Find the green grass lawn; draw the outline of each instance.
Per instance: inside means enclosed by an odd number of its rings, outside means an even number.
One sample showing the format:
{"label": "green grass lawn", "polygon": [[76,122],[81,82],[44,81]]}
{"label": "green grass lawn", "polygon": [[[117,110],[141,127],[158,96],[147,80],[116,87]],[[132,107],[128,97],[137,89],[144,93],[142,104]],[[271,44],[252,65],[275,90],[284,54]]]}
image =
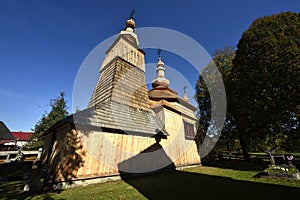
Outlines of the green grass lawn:
{"label": "green grass lawn", "polygon": [[182,171],[177,171],[161,173],[140,177],[108,183],[91,185],[85,187],[81,187],[63,190],[52,193],[47,193],[29,197],[26,199],[219,199],[294,199],[300,196],[300,181],[292,180],[268,178],[253,178],[259,171],[252,171],[228,169],[224,169],[216,167],[206,167],[198,167],[186,169]]}
{"label": "green grass lawn", "polygon": [[219,161],[210,167],[205,166],[186,169],[181,171],[171,171],[162,173],[158,173],[142,177],[138,177],[125,180],[74,188],[40,194],[31,194],[22,192],[25,182],[24,178],[22,178],[22,174],[27,173],[32,169],[30,164],[22,166],[6,167],[0,168],[0,177],[9,177],[11,181],[0,181],[0,199],[81,199],[175,199],[263,199],[298,199],[300,195],[300,181],[296,180],[279,179],[271,178],[254,178],[258,172],[263,170],[265,166],[262,164],[237,161],[236,159],[229,161]]}
{"label": "green grass lawn", "polygon": [[300,182],[299,180],[295,180],[278,178],[271,178],[267,177],[263,178],[258,178],[254,177],[258,174],[259,171],[248,171],[242,170],[228,169],[224,169],[216,167],[203,167],[205,166],[201,167],[186,169],[185,171],[196,173],[199,173],[208,175],[221,177],[225,177],[229,178],[233,180],[245,181],[252,182],[270,184],[279,185],[292,187],[296,187],[300,189]]}

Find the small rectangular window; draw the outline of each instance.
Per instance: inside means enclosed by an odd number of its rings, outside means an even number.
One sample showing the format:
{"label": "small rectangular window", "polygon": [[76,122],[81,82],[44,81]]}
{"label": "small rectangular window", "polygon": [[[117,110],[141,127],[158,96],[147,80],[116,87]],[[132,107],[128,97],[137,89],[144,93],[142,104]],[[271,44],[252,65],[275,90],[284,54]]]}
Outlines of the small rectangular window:
{"label": "small rectangular window", "polygon": [[194,125],[183,120],[184,125],[185,137],[188,139],[194,139],[195,136]]}

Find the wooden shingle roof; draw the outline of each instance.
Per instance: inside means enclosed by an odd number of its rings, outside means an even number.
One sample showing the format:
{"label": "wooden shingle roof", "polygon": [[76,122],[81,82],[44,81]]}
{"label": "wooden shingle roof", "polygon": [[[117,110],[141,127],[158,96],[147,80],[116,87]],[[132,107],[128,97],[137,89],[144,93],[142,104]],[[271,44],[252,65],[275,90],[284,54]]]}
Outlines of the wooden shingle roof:
{"label": "wooden shingle roof", "polygon": [[65,120],[69,121],[74,123],[76,127],[80,127],[108,132],[119,133],[149,137],[152,137],[156,135],[160,135],[165,139],[168,134],[163,125],[156,116],[154,111],[152,110],[147,111],[142,109],[138,109],[124,104],[113,101],[106,101],[108,102],[103,102],[79,112],[78,112],[67,118]]}
{"label": "wooden shingle roof", "polygon": [[9,140],[14,140],[16,139],[12,134],[5,124],[3,123],[5,122],[0,121],[0,139]]}
{"label": "wooden shingle roof", "polygon": [[120,57],[116,57],[110,61],[104,69],[100,76],[90,101],[88,107],[92,107],[99,103],[109,101],[113,101],[128,105],[132,107],[139,108],[145,110],[150,110],[149,103],[148,92],[147,92],[145,76],[143,71],[135,66],[131,63]]}
{"label": "wooden shingle roof", "polygon": [[162,99],[166,99],[169,100],[181,98],[177,95],[179,94],[173,90],[169,88],[163,87],[157,87],[155,88],[154,88],[148,91],[149,99],[154,99],[152,100],[160,99],[158,100]]}
{"label": "wooden shingle roof", "polygon": [[152,100],[156,101],[165,100],[171,102],[177,102],[182,105],[188,108],[194,112],[198,109],[191,104],[190,103],[185,101],[185,100],[178,96],[178,93],[173,90],[169,88],[161,87],[157,87],[148,91],[149,99]]}

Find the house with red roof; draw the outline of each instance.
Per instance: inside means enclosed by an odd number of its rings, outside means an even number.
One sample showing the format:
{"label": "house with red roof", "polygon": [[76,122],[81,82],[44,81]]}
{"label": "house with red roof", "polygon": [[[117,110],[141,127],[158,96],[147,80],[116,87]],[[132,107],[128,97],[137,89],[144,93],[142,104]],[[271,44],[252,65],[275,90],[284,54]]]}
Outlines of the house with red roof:
{"label": "house with red roof", "polygon": [[16,145],[20,147],[21,147],[28,144],[29,141],[33,135],[33,133],[31,132],[24,132],[20,131],[18,132],[11,132],[14,136],[16,139]]}
{"label": "house with red roof", "polygon": [[0,121],[0,149],[5,149],[9,148],[22,147],[28,144],[29,141],[33,135],[33,133],[31,132],[21,132],[23,131],[15,132],[11,132],[7,127],[4,122]]}
{"label": "house with red roof", "polygon": [[19,131],[21,132],[11,132],[11,133],[15,139],[13,140],[5,140],[4,145],[7,146],[13,146],[17,148],[23,147],[23,146],[27,145],[33,134],[32,132],[25,132]]}

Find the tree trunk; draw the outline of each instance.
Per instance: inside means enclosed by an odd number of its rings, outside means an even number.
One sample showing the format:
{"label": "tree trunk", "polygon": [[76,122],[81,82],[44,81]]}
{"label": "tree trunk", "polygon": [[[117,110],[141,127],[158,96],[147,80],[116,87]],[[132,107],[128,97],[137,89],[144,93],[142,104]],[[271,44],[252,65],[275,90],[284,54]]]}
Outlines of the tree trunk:
{"label": "tree trunk", "polygon": [[243,119],[242,121],[238,120],[237,121],[237,127],[240,143],[240,147],[241,145],[242,152],[244,159],[244,160],[249,161],[250,161],[250,157],[248,151],[249,153],[249,142],[250,140],[248,135],[247,137],[247,135],[244,130],[245,130],[244,126],[243,125]]}
{"label": "tree trunk", "polygon": [[250,157],[248,151],[247,144],[246,140],[242,137],[240,135],[240,143],[242,151],[242,152],[244,159],[244,160],[249,161],[250,161]]}

